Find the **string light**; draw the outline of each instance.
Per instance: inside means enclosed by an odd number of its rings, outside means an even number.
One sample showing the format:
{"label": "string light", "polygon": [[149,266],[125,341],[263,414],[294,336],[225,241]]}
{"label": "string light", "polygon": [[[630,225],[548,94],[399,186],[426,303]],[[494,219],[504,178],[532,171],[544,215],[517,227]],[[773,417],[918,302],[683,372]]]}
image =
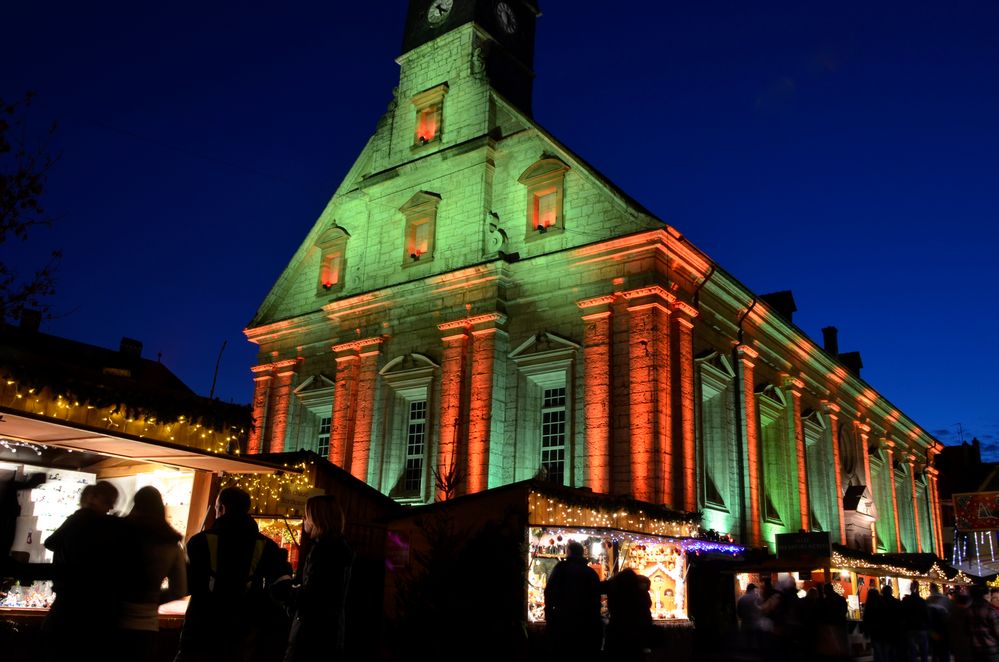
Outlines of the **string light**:
{"label": "string light", "polygon": [[[100,425],[115,432],[159,440],[166,440],[217,454],[239,453],[239,448],[247,439],[249,413],[242,424],[231,424],[223,419],[227,416],[233,423],[243,417],[236,414],[244,408],[190,396],[199,400],[194,406],[202,404],[206,410],[202,415],[188,413],[177,415],[175,420],[168,419],[160,412],[146,411],[141,407],[132,407],[123,402],[110,405],[97,404],[62,393],[56,393],[47,387],[35,387],[20,383],[11,375],[0,383],[0,403],[13,408],[49,418],[89,425]],[[205,416],[211,416],[218,411],[218,421],[207,421]]]}
{"label": "string light", "polygon": [[222,487],[236,486],[250,494],[252,512],[273,515],[300,516],[299,509],[280,504],[283,495],[306,492],[313,487],[313,478],[315,471],[315,463],[310,461],[304,461],[290,467],[286,466],[289,471],[272,474],[224,474],[220,482]]}
{"label": "string light", "polygon": [[928,571],[923,572],[890,564],[886,562],[882,563],[871,562],[864,559],[844,556],[837,551],[832,551],[831,563],[832,567],[840,567],[858,570],[876,570],[886,575],[900,577],[941,581],[950,584],[969,584],[973,582],[960,570],[951,578],[947,578],[945,571],[935,561]]}
{"label": "string light", "polygon": [[20,449],[24,449],[32,451],[38,456],[42,456],[42,450],[49,448],[43,444],[39,444],[30,442],[3,438],[0,438],[0,447],[11,453],[16,453]]}

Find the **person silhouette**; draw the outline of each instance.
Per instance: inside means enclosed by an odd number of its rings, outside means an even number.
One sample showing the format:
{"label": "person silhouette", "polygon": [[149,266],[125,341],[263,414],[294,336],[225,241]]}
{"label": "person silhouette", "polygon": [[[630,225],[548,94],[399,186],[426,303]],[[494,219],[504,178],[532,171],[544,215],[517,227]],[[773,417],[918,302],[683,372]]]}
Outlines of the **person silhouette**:
{"label": "person silhouette", "polygon": [[602,629],[600,591],[600,581],[596,572],[586,564],[582,544],[571,540],[566,547],[567,557],[554,567],[545,587],[545,608],[546,630],[557,651],[568,658],[585,660],[594,659],[599,653],[602,641]]}

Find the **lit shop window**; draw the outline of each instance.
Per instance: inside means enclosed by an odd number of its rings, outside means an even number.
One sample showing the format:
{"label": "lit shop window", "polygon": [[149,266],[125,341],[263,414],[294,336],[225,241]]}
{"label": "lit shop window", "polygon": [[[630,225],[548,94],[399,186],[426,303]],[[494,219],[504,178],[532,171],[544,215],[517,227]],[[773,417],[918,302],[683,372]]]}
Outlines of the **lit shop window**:
{"label": "lit shop window", "polygon": [[441,198],[435,194],[420,192],[415,195],[400,209],[405,219],[404,251],[403,266],[410,266],[432,260],[434,253],[436,216]]}
{"label": "lit shop window", "polygon": [[324,458],[328,458],[329,452],[331,428],[331,417],[324,417],[320,419],[317,438],[317,454]]}
{"label": "lit shop window", "polygon": [[325,231],[315,243],[320,252],[320,259],[319,278],[317,288],[317,295],[324,295],[337,292],[343,289],[344,283],[346,246],[350,235],[346,230],[334,223],[332,227]]}
{"label": "lit shop window", "polygon": [[448,87],[446,83],[429,89],[413,97],[412,102],[415,107],[416,113],[415,117],[414,148],[420,147],[441,139],[443,119],[443,106],[444,98],[448,91]]}
{"label": "lit shop window", "polygon": [[526,187],[527,194],[526,235],[528,240],[537,239],[553,233],[559,233],[564,230],[563,207],[565,174],[570,167],[558,159],[550,158],[539,161],[527,169],[518,180]]}

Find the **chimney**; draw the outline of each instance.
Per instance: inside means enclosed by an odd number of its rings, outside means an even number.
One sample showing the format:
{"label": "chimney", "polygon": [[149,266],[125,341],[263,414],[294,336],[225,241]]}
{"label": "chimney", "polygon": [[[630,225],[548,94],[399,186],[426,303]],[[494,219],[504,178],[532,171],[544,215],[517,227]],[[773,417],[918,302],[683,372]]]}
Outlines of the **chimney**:
{"label": "chimney", "polygon": [[141,358],[142,349],[143,345],[141,341],[125,337],[122,337],[119,350],[122,355],[136,359]]}
{"label": "chimney", "polygon": [[823,337],[823,346],[826,352],[835,358],[839,353],[838,345],[837,328],[833,326],[829,326],[822,329]]}
{"label": "chimney", "polygon": [[21,311],[19,323],[19,328],[24,331],[32,333],[38,332],[39,330],[41,319],[41,311],[25,308]]}
{"label": "chimney", "polygon": [[858,377],[863,366],[860,352],[856,351],[851,352],[845,352],[839,355],[839,360],[846,369]]}
{"label": "chimney", "polygon": [[792,322],[793,313],[797,310],[791,290],[785,290],[762,295],[759,298],[765,302],[768,306],[789,322]]}

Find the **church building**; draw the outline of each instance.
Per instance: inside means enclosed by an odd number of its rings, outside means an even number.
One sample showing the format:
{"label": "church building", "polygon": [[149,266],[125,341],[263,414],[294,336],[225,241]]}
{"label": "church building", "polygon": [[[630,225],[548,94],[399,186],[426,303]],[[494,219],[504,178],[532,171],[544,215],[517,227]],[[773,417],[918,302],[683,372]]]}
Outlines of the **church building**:
{"label": "church building", "polygon": [[540,10],[535,0],[409,0],[396,96],[364,148],[244,332],[259,347],[249,454],[313,450],[400,503],[423,504],[535,478],[703,514],[703,524],[750,546],[772,546],[778,532],[829,531],[833,541],[867,552],[943,552],[934,457],[943,446],[860,378],[859,354],[839,353],[832,327],[821,347],[794,325],[791,293],[754,294],[683,236],[617,187],[536,122],[531,110],[535,25]]}

